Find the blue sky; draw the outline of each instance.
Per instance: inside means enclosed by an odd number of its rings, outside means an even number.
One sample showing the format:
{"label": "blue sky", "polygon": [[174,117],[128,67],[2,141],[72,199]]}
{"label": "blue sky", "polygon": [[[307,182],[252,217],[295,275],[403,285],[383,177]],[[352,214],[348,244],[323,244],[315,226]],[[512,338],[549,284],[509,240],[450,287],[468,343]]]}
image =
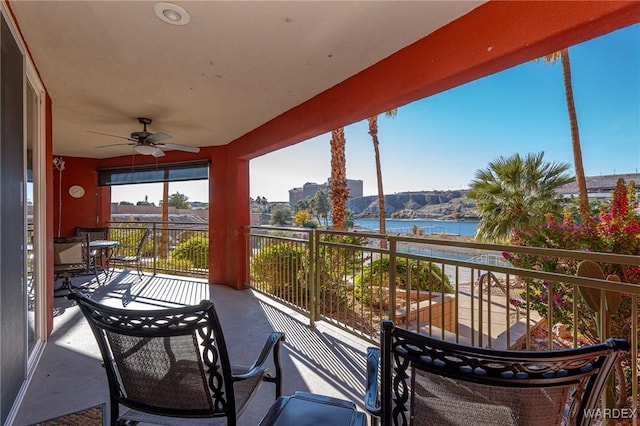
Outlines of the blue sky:
{"label": "blue sky", "polygon": [[[569,163],[573,173],[573,161],[569,124],[560,62],[550,64],[529,62],[442,93],[399,107],[396,118],[380,116],[379,133],[384,189],[388,193],[416,190],[438,190],[467,188],[476,171],[497,157],[544,151],[546,161]],[[573,86],[582,148],[584,168],[587,175],[640,172],[640,25],[634,25],[569,48]],[[310,182],[323,183],[330,175],[329,134],[325,134],[250,161],[251,197],[264,196],[270,201],[288,201],[288,189]],[[359,122],[345,127],[346,145],[347,178],[364,180],[364,195],[373,195],[377,192],[373,150],[366,122]],[[207,201],[207,182],[186,184],[171,184],[170,192],[186,193],[192,201]],[[148,189],[139,187],[133,200],[125,188],[113,188],[113,200],[137,201],[136,194],[148,194],[150,201],[162,196],[150,185]]]}

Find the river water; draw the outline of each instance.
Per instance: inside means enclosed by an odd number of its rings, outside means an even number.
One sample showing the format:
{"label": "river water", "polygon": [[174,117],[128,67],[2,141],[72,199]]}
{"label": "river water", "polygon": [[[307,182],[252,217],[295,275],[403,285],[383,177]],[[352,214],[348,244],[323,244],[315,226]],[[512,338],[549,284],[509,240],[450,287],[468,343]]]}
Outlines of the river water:
{"label": "river water", "polygon": [[[425,235],[432,234],[448,234],[464,236],[474,236],[478,225],[478,221],[463,221],[441,220],[405,219],[386,219],[386,231],[391,234],[400,233],[411,233],[415,225],[416,226],[423,229]],[[379,220],[376,218],[360,218],[355,220],[355,226],[361,228],[373,231],[379,231]]]}

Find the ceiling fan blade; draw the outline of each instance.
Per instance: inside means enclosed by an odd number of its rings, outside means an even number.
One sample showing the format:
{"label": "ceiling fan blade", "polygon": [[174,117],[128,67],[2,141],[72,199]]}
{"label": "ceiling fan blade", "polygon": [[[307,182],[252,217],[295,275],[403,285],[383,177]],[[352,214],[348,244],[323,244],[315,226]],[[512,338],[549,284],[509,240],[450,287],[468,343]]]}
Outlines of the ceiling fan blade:
{"label": "ceiling fan blade", "polygon": [[164,148],[169,149],[178,150],[187,152],[198,153],[200,150],[200,148],[186,145],[176,144],[167,143],[167,144],[162,143],[158,145]]}
{"label": "ceiling fan blade", "polygon": [[167,140],[171,139],[173,137],[170,135],[162,132],[158,132],[149,136],[146,138],[146,142],[157,143]]}
{"label": "ceiling fan blade", "polygon": [[133,146],[137,144],[135,143],[121,143],[119,144],[113,144],[97,146],[94,148],[104,148],[118,146]]}
{"label": "ceiling fan blade", "polygon": [[117,135],[110,134],[99,132],[88,130],[87,131],[87,132],[100,135],[118,138],[128,140],[135,142],[137,142],[137,141],[128,137],[125,137]]}
{"label": "ceiling fan blade", "polygon": [[156,148],[156,149],[152,154],[152,156],[157,158],[165,156],[165,154],[160,148]]}

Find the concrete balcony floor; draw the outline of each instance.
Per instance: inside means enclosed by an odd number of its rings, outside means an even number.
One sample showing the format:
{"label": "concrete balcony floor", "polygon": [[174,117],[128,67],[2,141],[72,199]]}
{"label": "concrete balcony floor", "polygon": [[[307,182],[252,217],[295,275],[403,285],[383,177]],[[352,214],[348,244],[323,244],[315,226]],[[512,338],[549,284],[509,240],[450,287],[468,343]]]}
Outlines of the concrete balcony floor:
{"label": "concrete balcony floor", "polygon": [[[140,281],[135,273],[116,271],[110,279],[100,285],[90,276],[74,278],[74,286],[92,279],[86,286],[93,299],[109,305],[137,309],[152,309],[198,303],[202,299],[214,300],[223,327],[232,363],[249,365],[258,354],[268,334],[272,331],[282,331],[287,335],[280,354],[283,371],[283,395],[299,390],[353,400],[361,411],[364,392],[366,348],[369,343],[322,322],[318,323],[315,328],[309,328],[307,318],[250,290],[239,291],[223,286],[212,286],[203,280],[168,276],[146,276]],[[30,382],[14,424],[20,426],[27,425],[108,402],[108,386],[99,351],[88,325],[77,307],[64,297],[56,297],[54,329]],[[239,419],[239,426],[256,426],[274,400],[274,386],[266,382]]]}

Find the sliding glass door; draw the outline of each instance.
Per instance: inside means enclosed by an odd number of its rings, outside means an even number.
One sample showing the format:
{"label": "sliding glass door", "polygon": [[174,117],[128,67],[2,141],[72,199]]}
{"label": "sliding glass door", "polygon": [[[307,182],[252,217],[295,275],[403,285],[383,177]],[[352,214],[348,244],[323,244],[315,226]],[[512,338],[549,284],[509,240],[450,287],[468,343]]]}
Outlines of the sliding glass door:
{"label": "sliding glass door", "polygon": [[26,231],[25,238],[25,260],[27,327],[28,371],[33,368],[37,359],[38,349],[46,338],[45,291],[45,229],[44,198],[45,194],[44,169],[45,162],[44,114],[43,103],[44,91],[31,65],[27,63],[26,71],[25,98],[25,193],[26,197],[25,216]]}

